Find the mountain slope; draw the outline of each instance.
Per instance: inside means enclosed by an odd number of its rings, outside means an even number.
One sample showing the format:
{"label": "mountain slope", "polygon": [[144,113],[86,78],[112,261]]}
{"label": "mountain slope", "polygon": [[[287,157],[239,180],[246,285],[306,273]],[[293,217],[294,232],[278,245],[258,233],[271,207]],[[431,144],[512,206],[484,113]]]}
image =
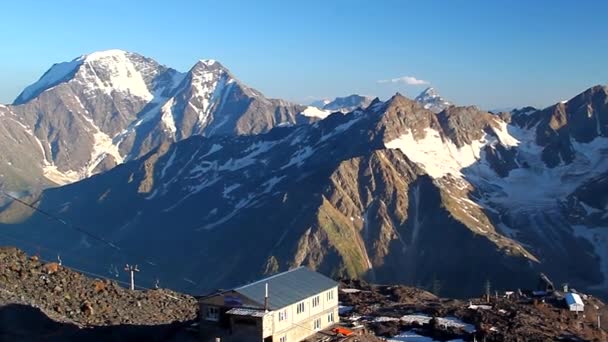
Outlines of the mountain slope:
{"label": "mountain slope", "polygon": [[[161,249],[166,266],[151,267],[150,272],[160,272],[165,282],[177,288],[198,291],[256,278],[260,274],[305,264],[330,274],[366,277],[382,282],[392,280],[426,285],[439,278],[448,288],[455,283],[454,273],[463,274],[453,294],[475,293],[486,277],[515,286],[514,276],[531,279],[537,258],[516,241],[497,233],[485,212],[475,204],[465,211],[461,206],[472,195],[464,180],[434,179],[398,148],[385,148],[404,134],[411,134],[423,141],[432,129],[443,139],[467,147],[474,139],[457,130],[443,131],[441,117],[424,109],[417,103],[398,95],[385,103],[377,101],[366,110],[344,115],[337,113],[312,125],[274,129],[268,134],[235,138],[215,137],[193,137],[175,145],[165,145],[142,158],[76,184],[44,192],[40,207],[79,225],[86,225],[122,247],[142,256]],[[111,264],[120,264],[126,256],[59,226],[50,227],[45,218],[34,215],[16,226],[4,225],[5,231],[16,235],[28,226],[30,236],[44,236],[45,241],[66,254],[81,255],[84,264],[95,255],[96,263],[81,266],[106,268]],[[496,137],[501,127],[493,116],[481,113],[486,119],[474,121]],[[61,230],[61,236],[50,237],[43,232],[49,228]],[[472,262],[480,271],[470,272]],[[137,243],[145,235],[146,244]],[[3,212],[7,216],[14,207]],[[431,250],[444,252],[429,254]]]}
{"label": "mountain slope", "polygon": [[44,192],[36,202],[42,208],[80,226],[84,226],[118,246],[120,251],[39,215],[25,212],[16,203],[2,211],[3,232],[33,245],[42,244],[81,261],[83,266],[103,272],[112,266],[137,261],[146,266],[149,277],[161,277],[163,282],[179,289],[196,292],[255,279],[261,274],[304,264],[329,274],[363,277],[382,283],[400,282],[428,286],[440,281],[447,296],[477,295],[488,279],[496,289],[534,288],[537,272],[544,271],[557,281],[605,295],[607,290],[606,201],[603,190],[608,169],[606,127],[606,87],[594,87],[564,103],[539,111],[496,116],[473,107],[450,107],[436,114],[423,108],[422,104],[397,95],[386,102],[374,101],[368,108],[347,114],[335,113],[311,125],[276,128],[263,135],[192,137],[175,144],[167,143],[136,160],[82,182]]}
{"label": "mountain slope", "polygon": [[[19,155],[29,155],[31,160],[23,161],[8,154],[6,160],[0,167],[0,172],[5,180],[1,185],[14,189],[24,189],[23,183],[29,187],[45,187],[51,184],[67,184],[109,169],[117,165],[145,154],[165,141],[178,141],[192,135],[243,134],[254,134],[267,131],[274,126],[308,122],[312,119],[299,114],[305,107],[278,100],[268,99],[255,90],[246,86],[233,77],[231,73],[218,62],[209,60],[200,61],[186,73],[181,73],[140,55],[119,50],[109,50],[82,56],[70,62],[56,64],[35,83],[25,89],[12,105],[0,107],[0,115],[10,115],[11,121],[2,120],[0,129],[22,136],[24,144],[20,144],[18,139],[3,139],[0,144],[1,149],[18,151]],[[30,169],[31,175],[25,175],[21,181],[12,176],[16,169]]]}

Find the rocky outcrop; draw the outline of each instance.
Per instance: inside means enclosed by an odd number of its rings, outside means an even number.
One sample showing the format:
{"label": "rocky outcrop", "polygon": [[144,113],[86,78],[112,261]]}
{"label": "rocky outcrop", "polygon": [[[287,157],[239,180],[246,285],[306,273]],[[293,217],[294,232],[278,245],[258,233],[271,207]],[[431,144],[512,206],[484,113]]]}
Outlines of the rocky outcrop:
{"label": "rocky outcrop", "polygon": [[167,324],[177,321],[190,321],[195,319],[197,314],[197,304],[194,298],[164,289],[141,291],[129,291],[115,282],[104,279],[92,279],[56,263],[46,263],[35,257],[28,257],[24,252],[11,247],[0,247],[0,304],[21,304],[36,307],[58,322],[69,323],[81,327],[93,325],[118,325],[122,324],[141,325]]}

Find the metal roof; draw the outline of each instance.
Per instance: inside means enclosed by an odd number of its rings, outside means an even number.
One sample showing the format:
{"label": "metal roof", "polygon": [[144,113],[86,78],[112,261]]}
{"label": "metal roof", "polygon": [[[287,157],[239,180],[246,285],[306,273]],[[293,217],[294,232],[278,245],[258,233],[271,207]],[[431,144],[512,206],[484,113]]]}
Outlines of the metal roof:
{"label": "metal roof", "polygon": [[229,314],[241,316],[262,317],[267,313],[263,310],[258,309],[238,308],[233,308],[228,311],[225,313]]}
{"label": "metal roof", "polygon": [[579,294],[575,293],[566,293],[565,298],[566,301],[568,305],[578,304],[579,305],[584,305],[584,304]]}
{"label": "metal roof", "polygon": [[301,267],[277,274],[244,286],[234,289],[234,291],[238,292],[263,306],[265,295],[265,284],[268,284],[269,290],[269,309],[276,310],[298,302],[314,295],[338,286],[337,282],[319,273],[312,271],[305,267]]}

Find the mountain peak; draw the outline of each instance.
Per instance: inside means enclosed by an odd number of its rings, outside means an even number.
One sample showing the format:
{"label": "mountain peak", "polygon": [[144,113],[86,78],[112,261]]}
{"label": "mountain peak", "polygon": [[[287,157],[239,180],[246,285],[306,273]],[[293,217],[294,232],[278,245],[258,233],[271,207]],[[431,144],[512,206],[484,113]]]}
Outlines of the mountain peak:
{"label": "mountain peak", "polygon": [[367,108],[371,103],[373,99],[372,97],[356,94],[352,94],[347,96],[341,97],[337,97],[333,100],[323,100],[315,101],[313,105],[314,106],[326,111],[347,113],[360,108]]}
{"label": "mountain peak", "polygon": [[391,112],[396,111],[402,113],[407,113],[419,110],[422,106],[419,102],[406,97],[398,92],[389,99],[384,103],[384,112]]}
{"label": "mountain peak", "polygon": [[608,94],[608,86],[606,85],[596,85],[586,90],[584,93],[595,94],[599,93]]}
{"label": "mountain peak", "polygon": [[215,64],[216,64],[217,61],[213,59],[202,59],[197,62],[200,63],[204,65],[211,66]]}
{"label": "mountain peak", "polygon": [[441,111],[452,104],[439,95],[435,88],[431,87],[428,87],[417,96],[414,100],[424,105],[424,109],[428,109],[436,113]]}
{"label": "mountain peak", "polygon": [[418,95],[417,98],[420,97],[428,96],[435,97],[439,96],[435,88],[431,87],[428,87]]}
{"label": "mountain peak", "polygon": [[158,74],[168,69],[153,60],[138,54],[116,49],[93,52],[89,54],[82,55],[68,62],[56,63],[38,80],[24,89],[14,102],[15,105],[23,104],[35,98],[42,93],[60,84],[74,81],[79,84],[75,86],[84,91],[91,92],[100,91],[110,95],[115,91],[129,94],[145,100],[150,100],[153,96],[150,91],[151,83]]}
{"label": "mountain peak", "polygon": [[218,61],[213,59],[202,59],[198,61],[194,64],[194,65],[190,70],[191,74],[192,73],[221,70],[226,72],[230,72]]}
{"label": "mountain peak", "polygon": [[126,57],[130,53],[126,51],[118,49],[112,49],[108,50],[105,50],[93,52],[89,54],[84,55],[78,58],[86,62],[92,62],[104,59],[111,58],[115,59],[116,58]]}
{"label": "mountain peak", "polygon": [[408,98],[399,92],[397,92],[386,102],[390,103],[395,102],[406,101],[410,102],[413,101],[412,99]]}

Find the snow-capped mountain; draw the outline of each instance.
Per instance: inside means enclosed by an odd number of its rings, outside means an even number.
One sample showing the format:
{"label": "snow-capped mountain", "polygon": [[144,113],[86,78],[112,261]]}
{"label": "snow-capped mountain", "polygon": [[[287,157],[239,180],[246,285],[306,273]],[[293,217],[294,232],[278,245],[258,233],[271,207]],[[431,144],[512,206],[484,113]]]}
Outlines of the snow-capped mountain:
{"label": "snow-capped mountain", "polygon": [[367,108],[374,98],[367,96],[363,96],[355,94],[344,97],[338,97],[333,100],[326,99],[315,101],[302,112],[303,115],[310,117],[325,118],[330,114],[336,112],[340,112],[345,114],[353,111],[357,109],[363,109]]}
{"label": "snow-capped mountain", "polygon": [[[110,265],[125,263],[136,254],[152,258],[162,249],[163,262],[148,266],[150,274],[162,274],[164,284],[196,292],[242,282],[297,265],[306,265],[329,274],[357,276],[383,283],[397,282],[427,286],[439,280],[446,296],[478,295],[487,279],[498,289],[534,287],[540,270],[558,283],[566,282],[579,289],[605,295],[608,291],[608,238],[606,234],[608,159],[608,87],[595,86],[570,100],[542,110],[497,116],[472,107],[449,107],[436,115],[421,104],[398,95],[385,102],[376,100],[366,108],[345,115],[335,114],[309,125],[276,128],[265,134],[237,136],[194,136],[175,144],[164,144],[143,157],[73,185],[45,191],[39,201],[40,208],[87,227],[130,252],[130,256],[107,252],[107,248],[40,216],[21,212],[16,204],[2,211],[0,218],[5,222],[9,219],[19,224],[1,226],[12,235],[81,257],[83,265],[93,257],[100,273]],[[62,232],[61,239],[47,232]]]}
{"label": "snow-capped mountain", "polygon": [[367,108],[374,98],[372,97],[354,94],[344,97],[337,97],[333,100],[325,104],[322,109],[332,111],[338,111],[344,113],[352,112],[357,109],[363,109]]}
{"label": "snow-capped mountain", "polygon": [[25,89],[11,105],[0,107],[0,115],[8,118],[0,121],[0,130],[6,133],[0,141],[0,163],[0,184],[8,188],[19,189],[70,183],[109,169],[117,165],[145,154],[165,141],[178,141],[193,135],[216,135],[221,134],[238,135],[264,132],[277,125],[290,125],[311,121],[307,117],[299,114],[306,107],[279,100],[267,99],[259,92],[243,84],[216,60],[200,60],[188,72],[179,72],[140,55],[119,50],[108,50],[85,55],[68,62],[53,65],[39,80]]}
{"label": "snow-capped mountain", "polygon": [[309,105],[320,109],[324,109],[322,108],[333,100],[327,99],[319,99],[321,100],[316,100],[310,103]]}
{"label": "snow-capped mountain", "polygon": [[434,88],[430,87],[420,93],[414,100],[422,104],[423,104],[424,108],[432,111],[436,113],[440,112],[453,104],[451,103],[440,96]]}

